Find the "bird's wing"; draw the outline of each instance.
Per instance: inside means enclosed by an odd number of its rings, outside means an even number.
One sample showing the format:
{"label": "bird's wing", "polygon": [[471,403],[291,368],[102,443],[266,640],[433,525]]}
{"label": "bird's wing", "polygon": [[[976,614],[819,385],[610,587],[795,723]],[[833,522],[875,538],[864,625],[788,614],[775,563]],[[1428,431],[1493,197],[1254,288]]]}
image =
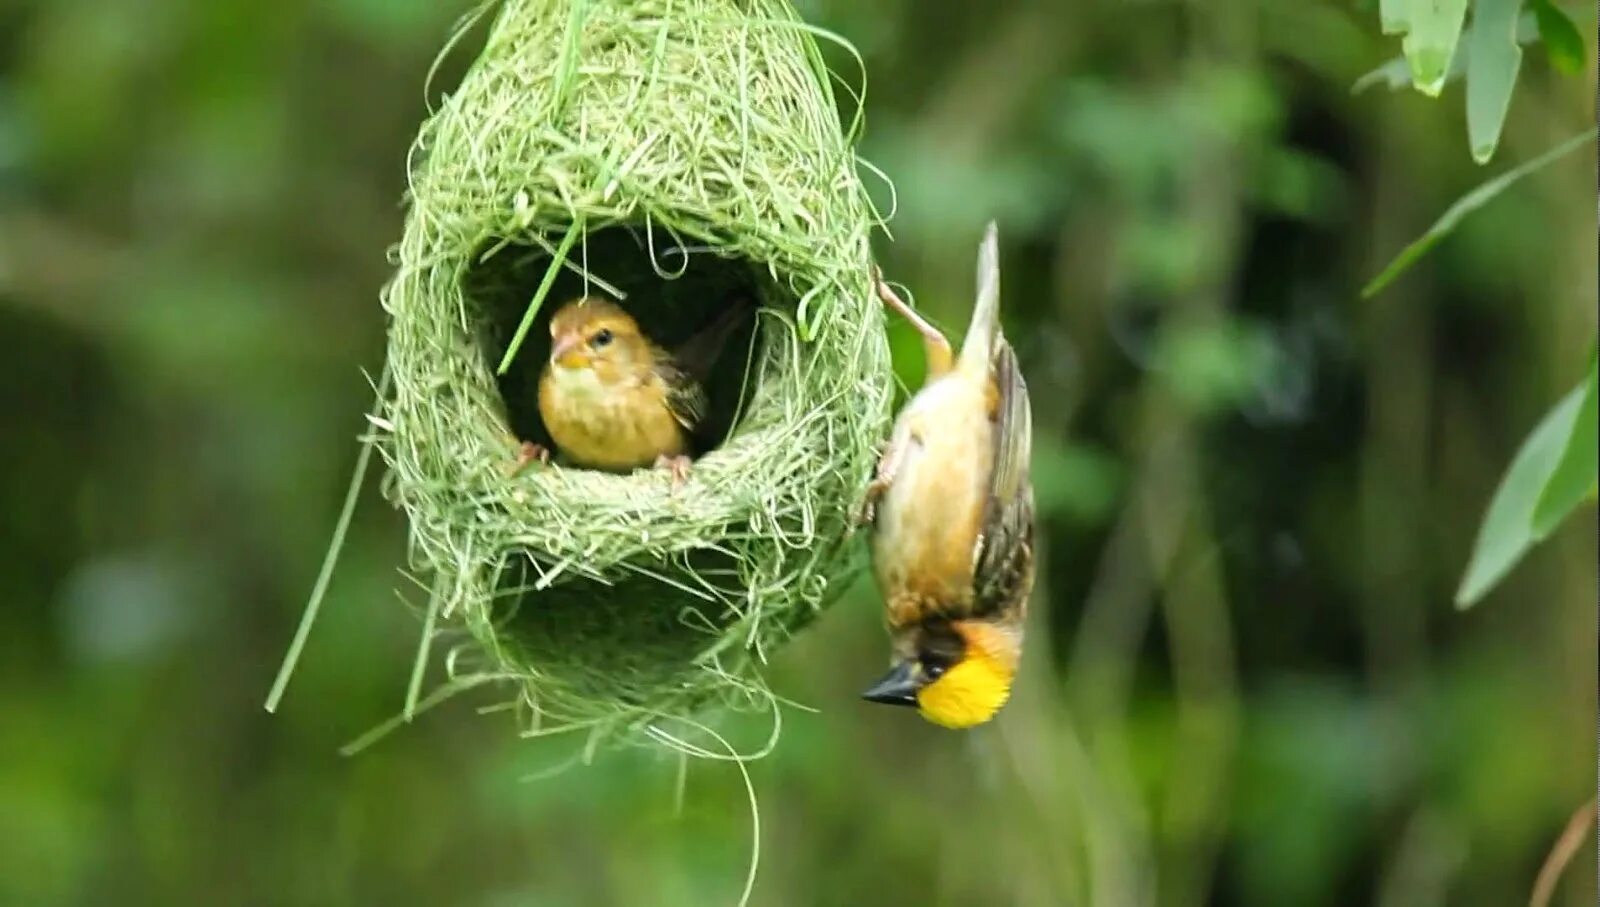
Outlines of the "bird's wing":
{"label": "bird's wing", "polygon": [[693,431],[704,417],[707,409],[707,396],[701,384],[679,367],[671,355],[661,351],[657,351],[654,373],[664,383],[666,403],[674,419],[687,431]]}
{"label": "bird's wing", "polygon": [[996,398],[992,471],[974,572],[976,612],[985,613],[1022,605],[1031,589],[1034,527],[1034,507],[1029,465],[1031,454],[1031,414],[1026,386],[1011,346],[1002,337],[997,340],[992,375]]}
{"label": "bird's wing", "polygon": [[712,369],[729,337],[752,315],[756,307],[754,298],[744,292],[729,298],[721,309],[691,336],[672,351],[672,359],[679,369],[696,381],[703,382],[710,380]]}

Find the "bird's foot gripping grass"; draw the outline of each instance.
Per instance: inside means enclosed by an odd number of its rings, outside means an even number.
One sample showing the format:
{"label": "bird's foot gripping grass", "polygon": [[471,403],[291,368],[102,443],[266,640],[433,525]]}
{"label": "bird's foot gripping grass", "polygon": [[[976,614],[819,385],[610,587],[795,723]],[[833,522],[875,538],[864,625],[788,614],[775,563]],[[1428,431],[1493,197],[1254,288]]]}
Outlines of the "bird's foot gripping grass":
{"label": "bird's foot gripping grass", "polygon": [[884,495],[892,485],[900,463],[905,453],[906,439],[894,435],[882,447],[874,477],[868,484],[862,505],[857,517],[857,526],[871,525],[876,522],[878,506]]}
{"label": "bird's foot gripping grass", "polygon": [[510,476],[518,475],[531,464],[535,462],[548,466],[551,461],[551,454],[548,449],[536,443],[529,441],[523,441],[520,446],[516,457],[510,466],[508,472]]}
{"label": "bird's foot gripping grass", "polygon": [[858,511],[852,531],[859,527],[872,525],[876,519],[877,506],[883,494],[887,489],[887,484],[876,479],[868,485],[861,507]]}
{"label": "bird's foot gripping grass", "polygon": [[654,467],[658,469],[665,469],[669,472],[673,491],[680,489],[688,477],[692,463],[691,458],[685,455],[672,456],[662,455],[657,457]]}

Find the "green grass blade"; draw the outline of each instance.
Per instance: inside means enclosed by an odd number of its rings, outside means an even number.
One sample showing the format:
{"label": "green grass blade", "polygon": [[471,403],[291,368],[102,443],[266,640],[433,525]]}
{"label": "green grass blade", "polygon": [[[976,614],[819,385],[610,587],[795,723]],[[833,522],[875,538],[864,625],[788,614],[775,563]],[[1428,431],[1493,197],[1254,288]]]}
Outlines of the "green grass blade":
{"label": "green grass blade", "polygon": [[442,588],[442,573],[435,581],[434,587],[430,592],[423,626],[420,636],[406,695],[402,714],[404,721],[409,722],[413,719],[420,697],[420,693],[427,665],[428,657],[436,630],[437,620],[444,594]]}
{"label": "green grass blade", "polygon": [[[345,540],[370,462],[374,443],[368,440],[362,444],[328,548],[295,634],[264,705],[266,711],[275,713],[317,617]],[[375,411],[379,410],[387,393],[390,377],[387,365],[382,374],[376,393]]]}
{"label": "green grass blade", "polygon": [[525,339],[555,279],[578,237],[584,230],[581,219],[566,232],[519,325],[497,369],[497,373],[502,375],[506,373]]}
{"label": "green grass blade", "polygon": [[1536,157],[1482,184],[1465,195],[1455,203],[1420,237],[1409,245],[1361,290],[1361,297],[1369,298],[1384,289],[1457,227],[1464,218],[1486,204],[1515,183],[1592,141],[1596,135],[1596,129],[1590,128]]}

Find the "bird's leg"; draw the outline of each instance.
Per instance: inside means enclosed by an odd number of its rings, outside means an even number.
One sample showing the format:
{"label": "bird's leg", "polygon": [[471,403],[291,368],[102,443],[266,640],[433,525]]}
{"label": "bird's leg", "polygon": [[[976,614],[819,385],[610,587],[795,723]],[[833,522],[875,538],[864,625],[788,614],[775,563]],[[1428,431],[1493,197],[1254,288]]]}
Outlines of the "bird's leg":
{"label": "bird's leg", "polygon": [[531,441],[523,441],[520,446],[517,457],[513,462],[509,471],[510,477],[518,474],[530,464],[536,461],[544,465],[549,465],[551,457],[549,450]]}
{"label": "bird's leg", "polygon": [[954,362],[953,351],[947,339],[938,329],[928,322],[899,297],[887,283],[875,271],[875,281],[877,293],[882,303],[905,318],[922,335],[927,363],[927,376],[929,380],[942,376],[950,371]]}
{"label": "bird's leg", "polygon": [[892,484],[897,473],[909,441],[908,437],[897,434],[892,437],[879,461],[874,478],[868,484],[862,506],[857,518],[857,525],[871,524],[875,521],[877,504]]}
{"label": "bird's leg", "polygon": [[669,456],[664,454],[657,457],[654,468],[665,468],[669,471],[674,492],[680,488],[688,476],[692,461],[688,456],[683,455]]}

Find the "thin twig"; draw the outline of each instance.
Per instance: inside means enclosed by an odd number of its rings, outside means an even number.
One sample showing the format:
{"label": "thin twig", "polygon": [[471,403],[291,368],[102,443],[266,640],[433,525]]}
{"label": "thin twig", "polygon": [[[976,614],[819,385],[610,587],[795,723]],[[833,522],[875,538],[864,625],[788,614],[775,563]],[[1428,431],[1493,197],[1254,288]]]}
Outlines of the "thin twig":
{"label": "thin twig", "polygon": [[1530,907],[1547,907],[1566,868],[1595,824],[1597,803],[1595,798],[1591,798],[1574,812],[1549,853],[1538,874],[1530,900]]}

